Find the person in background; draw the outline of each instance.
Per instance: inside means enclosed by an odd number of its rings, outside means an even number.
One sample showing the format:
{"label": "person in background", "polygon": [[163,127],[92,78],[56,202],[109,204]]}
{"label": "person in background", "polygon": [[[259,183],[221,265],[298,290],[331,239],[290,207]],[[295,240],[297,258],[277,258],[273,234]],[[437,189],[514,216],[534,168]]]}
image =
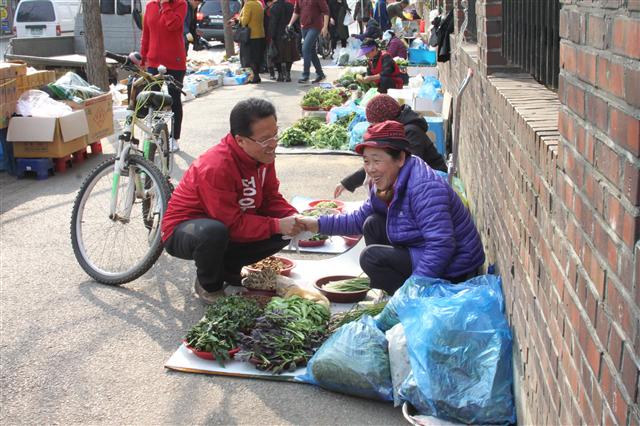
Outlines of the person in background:
{"label": "person in background", "polygon": [[363,34],[355,35],[354,37],[360,40],[371,39],[378,39],[382,36],[382,32],[379,23],[374,19],[367,16],[363,17],[363,22],[366,26],[366,30]]}
{"label": "person in background", "polygon": [[389,88],[401,89],[404,85],[404,81],[402,77],[398,66],[390,55],[385,51],[379,49],[376,41],[372,39],[365,39],[362,43],[358,56],[364,55],[368,58],[367,73],[366,77],[360,77],[363,82],[372,82],[378,86],[378,92],[385,94]]}
{"label": "person in background", "polygon": [[196,16],[199,5],[202,3],[202,0],[187,0],[188,4],[187,11],[184,23],[183,34],[184,34],[185,52],[188,57],[189,43],[192,43],[194,47],[194,50],[200,50],[198,43],[198,38],[200,37],[197,30],[197,21]]}
{"label": "person in background", "polygon": [[386,50],[389,55],[393,58],[399,57],[403,59],[407,59],[407,46],[400,38],[396,37],[395,32],[391,30],[388,30],[384,32],[382,39],[387,42]]}
{"label": "person in background", "polygon": [[385,31],[391,27],[391,24],[387,12],[387,5],[386,0],[377,0],[374,9],[374,17],[380,25],[381,31]]}
{"label": "person in background", "polygon": [[370,0],[356,0],[356,4],[354,8],[354,12],[353,16],[359,27],[359,34],[363,34],[365,27],[367,23],[364,18],[371,18],[373,15],[373,6]]}
{"label": "person in background", "polygon": [[266,47],[264,56],[267,69],[269,73],[271,81],[276,79],[275,72],[275,64],[272,57],[271,53],[273,52],[272,48],[273,38],[271,33],[269,24],[271,16],[271,9],[275,2],[275,0],[267,0],[265,9],[264,10],[264,21],[265,37]]}
{"label": "person in background", "polygon": [[347,46],[347,40],[349,36],[349,31],[347,27],[344,23],[345,16],[349,14],[350,10],[345,0],[329,0],[330,19],[329,26],[331,38],[331,48],[333,52],[336,48],[339,40],[343,48]]}
{"label": "person in background", "polygon": [[260,69],[264,59],[264,53],[266,45],[265,39],[264,18],[264,12],[262,4],[257,0],[246,0],[240,13],[239,22],[241,26],[250,28],[250,40],[246,45],[242,45],[240,49],[245,48],[248,50],[246,57],[253,71],[253,78],[249,83],[256,84],[261,82],[260,74]]}
{"label": "person in background", "polygon": [[318,83],[326,79],[326,78],[316,51],[316,43],[320,33],[324,38],[328,37],[329,9],[326,0],[297,0],[294,8],[294,12],[288,25],[287,31],[291,33],[293,30],[293,25],[299,18],[302,35],[303,72],[301,78],[297,81],[302,84],[309,82],[310,68],[312,62],[316,72],[316,77],[311,83]]}
{"label": "person in background", "polygon": [[388,18],[390,22],[390,27],[395,27],[396,21],[397,19],[404,20],[403,14],[404,10],[409,6],[409,0],[401,0],[390,4],[386,7],[387,13]]}
{"label": "person in background", "polygon": [[287,32],[287,24],[290,20],[293,14],[294,6],[286,0],[276,0],[273,4],[270,12],[269,27],[268,31],[277,50],[277,54],[273,60],[278,72],[277,81],[291,82],[291,72],[292,63],[300,59],[297,45],[296,32]]}
{"label": "person in background", "polygon": [[[157,74],[159,65],[164,65],[167,69],[167,73],[175,78],[179,83],[183,82],[186,71],[186,56],[183,31],[187,8],[186,0],[151,0],[147,5],[145,10],[141,40],[141,52],[143,66],[147,66],[148,73]],[[172,132],[170,140],[170,148],[172,152],[179,151],[178,139],[180,139],[183,114],[180,89],[171,86],[168,91],[172,98],[172,111],[174,115]]]}
{"label": "person in background", "polygon": [[196,269],[195,291],[204,303],[210,304],[224,294],[224,284],[240,285],[242,267],[256,262],[276,253],[290,242],[282,239],[283,235],[293,236],[302,231],[302,226],[296,223],[295,219],[298,212],[281,196],[274,163],[276,155],[275,151],[279,137],[275,107],[267,100],[255,98],[249,98],[236,104],[230,112],[230,132],[217,144],[194,161],[185,173],[170,199],[161,227],[162,237],[167,253],[178,258],[195,261]]}
{"label": "person in background", "polygon": [[353,212],[319,217],[300,216],[295,220],[304,226],[307,231],[329,235],[363,235],[366,246],[360,254],[359,262],[362,269],[370,279],[371,287],[381,289],[392,295],[412,275],[446,279],[453,282],[462,282],[476,275],[479,268],[484,262],[485,256],[480,236],[470,214],[455,191],[449,186],[446,180],[439,176],[419,158],[410,154],[402,125],[393,121],[386,121],[371,126],[365,134],[364,141],[356,146],[356,152],[362,155],[365,169],[372,182],[368,198],[359,209]]}
{"label": "person in background", "polygon": [[[374,124],[390,120],[398,122],[403,125],[406,139],[408,143],[408,149],[411,154],[421,158],[430,168],[447,173],[446,163],[443,157],[437,150],[433,143],[427,135],[428,123],[408,105],[401,105],[389,95],[381,94],[372,98],[366,106],[366,118],[369,123]],[[343,179],[335,188],[334,197],[338,198],[346,188],[350,193],[364,184],[366,173],[364,167],[360,169]]]}

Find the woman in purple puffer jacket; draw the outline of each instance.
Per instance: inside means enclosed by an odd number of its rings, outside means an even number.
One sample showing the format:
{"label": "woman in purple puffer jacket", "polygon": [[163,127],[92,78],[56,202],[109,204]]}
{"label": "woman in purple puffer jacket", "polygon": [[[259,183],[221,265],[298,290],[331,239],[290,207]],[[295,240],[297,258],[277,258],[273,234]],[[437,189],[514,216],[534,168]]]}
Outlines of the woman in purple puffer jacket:
{"label": "woman in purple puffer jacket", "polygon": [[359,210],[345,214],[317,218],[303,217],[296,219],[309,231],[329,235],[343,235],[364,234],[366,246],[360,257],[360,266],[369,277],[373,288],[380,288],[392,294],[412,275],[442,278],[455,282],[461,282],[475,275],[479,267],[484,263],[485,257],[479,234],[469,213],[454,190],[423,161],[409,153],[409,144],[405,137],[403,125],[394,121],[386,121],[371,126],[365,135],[363,143],[356,146],[356,151],[363,156],[365,170],[371,181],[370,196]]}

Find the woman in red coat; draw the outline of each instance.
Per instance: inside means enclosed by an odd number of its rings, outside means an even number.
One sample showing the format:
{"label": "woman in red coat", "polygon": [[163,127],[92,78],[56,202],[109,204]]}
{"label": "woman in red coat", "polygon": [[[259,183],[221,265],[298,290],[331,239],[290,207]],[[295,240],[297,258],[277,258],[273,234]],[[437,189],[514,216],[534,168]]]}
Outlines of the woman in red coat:
{"label": "woman in red coat", "polygon": [[[157,74],[159,65],[167,67],[167,73],[175,78],[178,82],[182,83],[186,72],[186,53],[184,47],[183,26],[187,10],[186,0],[151,0],[146,6],[141,44],[141,52],[143,63],[151,74]],[[182,119],[183,114],[180,89],[169,87],[169,93],[172,98],[172,109],[174,117],[171,139],[171,151],[179,150],[177,141],[180,139]]]}

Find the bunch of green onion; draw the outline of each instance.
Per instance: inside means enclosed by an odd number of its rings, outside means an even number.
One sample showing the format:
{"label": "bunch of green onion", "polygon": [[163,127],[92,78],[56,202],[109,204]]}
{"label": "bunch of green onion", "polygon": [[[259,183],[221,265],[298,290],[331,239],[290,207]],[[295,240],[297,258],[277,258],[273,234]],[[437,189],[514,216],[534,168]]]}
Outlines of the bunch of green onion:
{"label": "bunch of green onion", "polygon": [[333,281],[329,282],[323,286],[323,289],[336,292],[354,292],[361,291],[370,290],[369,278],[365,277],[355,277],[357,278],[343,279],[345,280]]}

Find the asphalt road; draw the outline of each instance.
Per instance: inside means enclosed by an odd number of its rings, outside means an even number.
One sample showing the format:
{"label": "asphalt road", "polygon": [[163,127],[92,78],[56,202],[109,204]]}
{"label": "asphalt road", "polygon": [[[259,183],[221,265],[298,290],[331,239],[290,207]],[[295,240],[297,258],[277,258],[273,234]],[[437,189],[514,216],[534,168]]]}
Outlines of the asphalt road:
{"label": "asphalt road", "polygon": [[[192,264],[163,254],[155,266],[140,279],[118,288],[96,284],[77,265],[70,243],[69,224],[73,200],[83,179],[114,147],[107,145],[103,154],[43,182],[30,179],[18,180],[4,173],[0,174],[0,319],[0,424],[46,424],[175,424],[179,423],[240,424],[301,424],[308,425],[403,424],[401,411],[386,404],[341,395],[306,385],[172,372],[164,369],[164,363],[176,349],[186,330],[202,316],[204,307],[193,295],[194,268]],[[305,88],[295,83],[266,82],[260,85],[221,88],[186,104],[183,136],[174,177],[178,179],[191,161],[220,139],[227,132],[229,111],[237,101],[249,96],[265,97],[276,104],[280,123],[283,128],[300,117],[299,100]],[[282,155],[276,161],[284,196],[330,197],[338,180],[359,165],[358,157],[338,156]],[[361,190],[343,198],[356,200],[365,196]]]}

